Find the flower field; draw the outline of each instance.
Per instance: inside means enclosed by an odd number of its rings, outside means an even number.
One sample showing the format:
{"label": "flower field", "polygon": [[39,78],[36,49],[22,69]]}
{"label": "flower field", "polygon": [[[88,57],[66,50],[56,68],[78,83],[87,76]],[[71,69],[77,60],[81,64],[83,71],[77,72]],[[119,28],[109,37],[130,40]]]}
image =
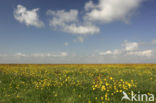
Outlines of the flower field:
{"label": "flower field", "polygon": [[128,103],[131,101],[125,100],[121,101],[123,91],[130,95],[131,91],[143,93],[149,95],[151,93],[156,96],[156,64],[62,64],[58,65],[40,64],[0,64],[0,103],[118,103],[122,102],[124,103]]}

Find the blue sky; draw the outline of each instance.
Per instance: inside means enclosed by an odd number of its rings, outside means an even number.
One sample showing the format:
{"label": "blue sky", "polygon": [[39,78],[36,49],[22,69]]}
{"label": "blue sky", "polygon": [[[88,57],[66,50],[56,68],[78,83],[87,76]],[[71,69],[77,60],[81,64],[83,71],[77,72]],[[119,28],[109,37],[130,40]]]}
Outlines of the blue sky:
{"label": "blue sky", "polygon": [[92,1],[86,0],[65,0],[61,1],[57,0],[30,0],[32,1],[24,0],[2,0],[0,4],[0,14],[1,12],[0,21],[0,63],[155,63],[156,61],[156,21],[156,1],[154,0],[96,0]]}

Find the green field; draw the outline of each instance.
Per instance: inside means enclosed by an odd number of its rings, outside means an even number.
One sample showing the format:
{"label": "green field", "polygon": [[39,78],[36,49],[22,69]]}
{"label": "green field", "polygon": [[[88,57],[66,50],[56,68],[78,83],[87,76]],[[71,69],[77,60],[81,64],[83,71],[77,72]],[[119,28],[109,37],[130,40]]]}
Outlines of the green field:
{"label": "green field", "polygon": [[[132,91],[137,94],[148,94],[148,100],[151,94],[155,95],[155,103],[156,101],[156,64],[89,64],[85,64],[49,65],[21,64],[7,65],[9,64],[4,65],[0,64],[0,103],[130,103],[133,101],[126,100],[120,101],[123,95],[123,91],[127,93],[130,98],[131,92]],[[145,102],[146,97],[143,101]],[[139,103],[141,102],[136,102]]]}

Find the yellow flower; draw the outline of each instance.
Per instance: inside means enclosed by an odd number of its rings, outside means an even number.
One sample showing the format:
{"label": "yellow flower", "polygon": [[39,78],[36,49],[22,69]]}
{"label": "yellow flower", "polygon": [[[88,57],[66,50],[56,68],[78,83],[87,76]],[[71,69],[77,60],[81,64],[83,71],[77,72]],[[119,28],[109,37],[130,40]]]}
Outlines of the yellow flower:
{"label": "yellow flower", "polygon": [[101,100],[103,100],[103,97],[101,97]]}
{"label": "yellow flower", "polygon": [[97,97],[94,98],[97,100]]}
{"label": "yellow flower", "polygon": [[106,89],[104,85],[101,87],[101,91],[107,90]]}
{"label": "yellow flower", "polygon": [[57,95],[58,94],[53,95],[56,97]]}
{"label": "yellow flower", "polygon": [[19,98],[21,96],[18,95],[15,97]]}
{"label": "yellow flower", "polygon": [[79,99],[81,96],[82,95],[79,95]]}

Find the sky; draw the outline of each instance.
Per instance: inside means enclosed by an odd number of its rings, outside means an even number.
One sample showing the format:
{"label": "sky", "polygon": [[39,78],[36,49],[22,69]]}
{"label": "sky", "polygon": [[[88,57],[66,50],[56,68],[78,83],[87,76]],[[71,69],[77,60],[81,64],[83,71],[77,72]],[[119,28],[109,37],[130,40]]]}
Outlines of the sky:
{"label": "sky", "polygon": [[0,63],[28,63],[57,64],[84,64],[119,63],[156,63],[156,0],[1,0],[0,7]]}

